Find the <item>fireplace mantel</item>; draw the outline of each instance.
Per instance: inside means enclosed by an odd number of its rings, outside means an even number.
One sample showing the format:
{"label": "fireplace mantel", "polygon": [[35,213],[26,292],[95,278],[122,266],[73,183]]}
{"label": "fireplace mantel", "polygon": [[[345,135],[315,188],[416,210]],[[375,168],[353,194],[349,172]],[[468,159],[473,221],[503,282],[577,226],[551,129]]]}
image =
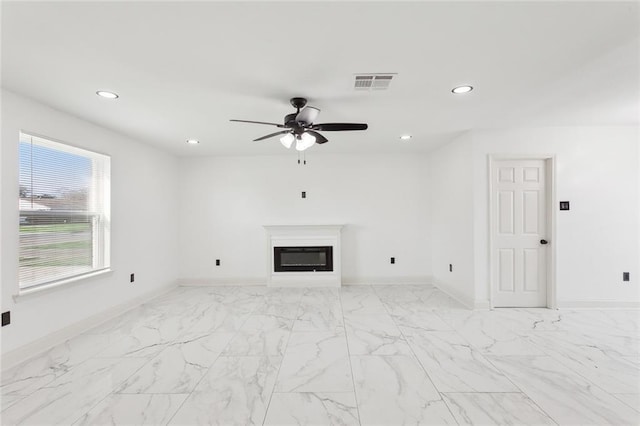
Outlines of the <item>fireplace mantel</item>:
{"label": "fireplace mantel", "polygon": [[[264,225],[267,235],[267,256],[268,262],[267,285],[271,287],[341,287],[341,231],[344,225],[337,225]],[[333,271],[299,272],[276,272],[274,266],[274,247],[312,247],[315,246],[333,246]]]}

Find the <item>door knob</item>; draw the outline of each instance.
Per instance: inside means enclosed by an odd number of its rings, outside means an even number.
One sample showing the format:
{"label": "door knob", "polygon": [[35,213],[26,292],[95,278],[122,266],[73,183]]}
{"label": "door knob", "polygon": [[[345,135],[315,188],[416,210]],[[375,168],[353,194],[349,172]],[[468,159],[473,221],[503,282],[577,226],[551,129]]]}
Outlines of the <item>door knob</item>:
{"label": "door knob", "polygon": [[548,244],[548,241],[544,239],[541,239],[540,242],[540,244],[544,245]]}

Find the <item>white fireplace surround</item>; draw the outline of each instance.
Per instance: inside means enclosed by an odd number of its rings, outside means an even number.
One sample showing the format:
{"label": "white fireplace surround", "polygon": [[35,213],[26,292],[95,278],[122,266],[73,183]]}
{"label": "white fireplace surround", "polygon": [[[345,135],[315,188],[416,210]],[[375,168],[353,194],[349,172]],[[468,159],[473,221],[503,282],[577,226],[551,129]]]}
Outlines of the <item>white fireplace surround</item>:
{"label": "white fireplace surround", "polygon": [[[344,225],[264,225],[267,235],[267,256],[268,262],[267,283],[268,287],[340,287],[342,282],[341,271],[341,231]],[[274,257],[274,247],[309,247],[312,246],[331,246],[333,253],[333,271],[299,272],[275,272]]]}

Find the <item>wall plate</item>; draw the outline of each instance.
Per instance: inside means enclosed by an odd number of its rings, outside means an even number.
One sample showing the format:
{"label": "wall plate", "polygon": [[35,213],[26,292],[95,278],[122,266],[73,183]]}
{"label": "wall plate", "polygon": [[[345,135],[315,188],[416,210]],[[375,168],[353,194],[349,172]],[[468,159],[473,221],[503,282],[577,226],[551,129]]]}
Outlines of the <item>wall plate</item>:
{"label": "wall plate", "polygon": [[3,327],[10,324],[10,311],[6,311],[1,314],[1,322]]}

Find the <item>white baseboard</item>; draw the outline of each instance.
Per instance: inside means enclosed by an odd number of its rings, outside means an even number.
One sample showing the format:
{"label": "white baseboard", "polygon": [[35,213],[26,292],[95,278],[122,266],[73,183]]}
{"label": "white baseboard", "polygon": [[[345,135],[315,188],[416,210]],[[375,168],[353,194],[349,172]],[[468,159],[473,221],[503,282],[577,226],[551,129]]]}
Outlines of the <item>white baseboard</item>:
{"label": "white baseboard", "polygon": [[487,300],[483,301],[479,300],[475,300],[474,303],[474,309],[490,309],[490,302]]}
{"label": "white baseboard", "polygon": [[[371,285],[431,285],[432,280],[432,276],[421,276],[419,277],[360,277],[342,278],[342,286]],[[246,277],[248,278],[207,278],[201,279],[182,278],[178,280],[178,285],[183,286],[267,286],[267,282],[266,278]],[[277,283],[276,287],[282,286],[291,287],[297,287],[300,285]],[[304,285],[303,287],[318,286],[308,282],[309,285]],[[320,286],[326,286],[328,283],[321,283]]]}
{"label": "white baseboard", "polygon": [[267,287],[272,288],[339,288],[341,287],[340,283],[336,283],[335,281],[307,281],[303,282],[297,281],[293,281],[289,282],[285,281],[281,281],[277,282],[274,282],[267,284]]}
{"label": "white baseboard", "polygon": [[63,328],[55,332],[22,346],[8,352],[2,355],[1,367],[3,371],[39,355],[71,338],[79,335],[140,305],[177,287],[177,282],[174,282],[151,291],[123,303],[107,309],[97,314]]}
{"label": "white baseboard", "polygon": [[266,278],[261,278],[251,277],[249,278],[208,278],[200,279],[182,278],[178,280],[178,285],[181,286],[266,286],[267,282]]}
{"label": "white baseboard", "polygon": [[471,298],[441,281],[435,281],[434,284],[437,288],[449,296],[462,304],[469,309],[476,309],[476,305],[475,301]]}
{"label": "white baseboard", "polygon": [[627,301],[605,300],[565,300],[556,302],[559,309],[640,309],[640,302],[636,301]]}
{"label": "white baseboard", "polygon": [[432,285],[432,276],[424,276],[408,277],[404,276],[402,277],[343,277],[342,282],[343,286],[372,285],[425,285],[429,286]]}

